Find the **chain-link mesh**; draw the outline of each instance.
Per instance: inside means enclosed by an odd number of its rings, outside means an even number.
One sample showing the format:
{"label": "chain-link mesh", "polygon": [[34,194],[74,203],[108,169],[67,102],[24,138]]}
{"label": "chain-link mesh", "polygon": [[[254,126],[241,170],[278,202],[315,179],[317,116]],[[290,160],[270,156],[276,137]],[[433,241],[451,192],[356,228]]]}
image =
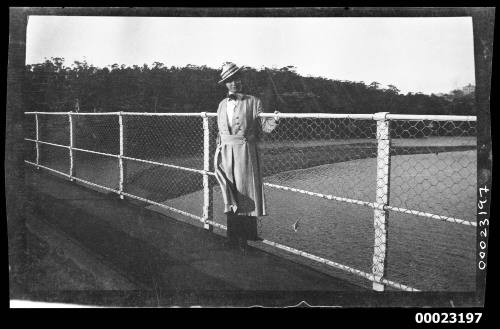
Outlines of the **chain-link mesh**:
{"label": "chain-link mesh", "polygon": [[103,155],[74,150],[73,152],[74,170],[74,177],[80,178],[90,182],[96,184],[116,190],[118,190],[119,180],[118,159],[116,158]]}
{"label": "chain-link mesh", "polygon": [[[36,140],[36,125],[37,117],[34,115],[25,115],[23,125],[24,135],[26,139]],[[24,147],[24,159],[31,162],[36,163],[36,143],[29,141],[25,141],[23,145]]]}
{"label": "chain-link mesh", "polygon": [[390,205],[392,206],[470,220],[475,219],[477,145],[476,136],[476,123],[467,121],[391,121],[391,175],[390,179],[391,189]]}
{"label": "chain-link mesh", "polygon": [[[468,121],[433,121],[429,120],[413,121],[391,121],[390,206],[403,208],[471,221],[475,221],[476,179],[476,122]],[[471,291],[475,289],[475,231],[464,225],[458,225],[419,216],[389,210],[386,276],[390,280],[419,286],[424,290]]]}
{"label": "chain-link mesh", "polygon": [[[70,144],[69,124],[69,117],[66,115],[48,115],[38,114],[38,134],[39,140],[49,143],[67,146]],[[39,164],[68,174],[69,172],[70,160],[69,151],[66,147],[61,147],[40,143],[38,148],[39,150]],[[35,154],[35,162],[36,160],[36,144],[34,143]]]}
{"label": "chain-link mesh", "polygon": [[[217,145],[217,135],[218,133],[217,118],[212,116],[207,118],[208,122],[209,138],[209,166],[210,172],[214,172],[215,171],[214,164],[214,160],[215,152]],[[213,181],[217,186],[217,182],[215,178],[216,177],[213,177]]]}
{"label": "chain-link mesh", "polygon": [[36,143],[29,141],[25,141],[24,144],[24,159],[27,161],[34,163],[36,163],[37,158],[36,153],[37,155]]}
{"label": "chain-link mesh", "polygon": [[[268,210],[268,216],[261,219],[261,226],[259,232],[264,239],[275,241],[313,254],[351,267],[369,273],[371,269],[373,246],[373,231],[371,218],[373,213],[371,209],[347,203],[334,202],[324,199],[311,197],[307,195],[277,190],[272,188],[265,188],[266,198],[269,205]],[[353,256],[352,249],[356,249]]]}
{"label": "chain-link mesh", "polygon": [[474,291],[476,287],[476,251],[475,247],[476,239],[476,230],[468,226],[456,224],[418,216],[396,212],[389,212],[388,221],[387,253],[385,275],[387,279],[417,287],[424,291]]}
{"label": "chain-link mesh", "polygon": [[46,115],[38,114],[39,136],[39,140],[46,142],[62,145],[69,146],[70,142],[69,119],[69,115]]}
{"label": "chain-link mesh", "polygon": [[[89,115],[72,115],[73,143],[73,176],[111,189],[118,190],[119,182],[119,172],[118,161],[116,157],[111,157],[107,154],[115,155],[119,154],[119,132],[118,117],[115,115],[101,115],[97,116]],[[82,150],[92,151],[87,152]]]}
{"label": "chain-link mesh", "polygon": [[[179,209],[201,217],[203,201],[192,201],[193,205],[182,203],[190,198],[193,193],[203,191],[203,179],[201,173],[186,170],[181,168],[203,170],[203,126],[201,117],[181,116],[157,116],[153,117],[130,115],[123,115],[124,156],[129,157],[123,160],[124,168],[124,191],[128,193]],[[148,163],[129,159],[128,158],[140,159],[149,161]],[[160,164],[166,164],[177,167],[167,167]]]}
{"label": "chain-link mesh", "polygon": [[25,115],[24,118],[23,126],[24,132],[24,137],[28,139],[36,139],[36,126],[37,116],[35,115]]}
{"label": "chain-link mesh", "polygon": [[201,117],[183,116],[143,116],[123,115],[124,142],[124,155],[130,157],[164,163],[201,170],[203,169],[203,126]]}
{"label": "chain-link mesh", "polygon": [[[119,124],[117,115],[72,115],[73,125],[73,146],[76,148],[117,155],[119,154]],[[98,165],[96,162],[96,166],[98,169]],[[92,158],[88,158],[90,161]]]}
{"label": "chain-link mesh", "polygon": [[62,172],[65,174],[69,174],[70,162],[69,149],[50,145],[40,144],[39,147],[39,153],[40,155],[39,160],[39,164],[46,167]]}
{"label": "chain-link mesh", "polygon": [[[164,167],[159,165],[152,165],[130,160],[124,160],[124,191],[131,194],[157,202],[165,202],[169,205],[169,200],[173,199],[182,198],[196,191],[202,191],[203,185],[201,174],[180,169]],[[194,203],[193,208],[195,215],[201,216],[201,212],[203,203],[203,198],[200,203]]]}
{"label": "chain-link mesh", "polygon": [[376,122],[367,120],[341,119],[320,119],[284,118],[279,121],[278,127],[271,134],[264,134],[260,148],[263,165],[263,174],[265,182],[297,188],[320,193],[367,201],[372,201],[375,191],[374,181],[376,161]]}

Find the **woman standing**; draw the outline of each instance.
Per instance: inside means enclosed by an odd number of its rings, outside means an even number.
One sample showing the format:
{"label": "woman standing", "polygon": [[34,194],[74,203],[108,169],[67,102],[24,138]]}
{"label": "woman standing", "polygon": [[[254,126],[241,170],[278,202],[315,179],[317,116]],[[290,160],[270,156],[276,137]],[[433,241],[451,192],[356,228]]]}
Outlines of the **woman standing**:
{"label": "woman standing", "polygon": [[278,118],[261,118],[257,115],[263,112],[261,100],[254,96],[242,94],[241,68],[237,67],[234,63],[226,62],[222,68],[220,84],[225,84],[228,90],[228,96],[220,102],[217,113],[217,122],[219,132],[215,157],[215,172],[218,183],[221,187],[224,204],[224,212],[227,216],[227,234],[229,246],[246,250],[248,240],[258,240],[257,227],[257,216],[266,216],[266,208],[261,171],[261,161],[257,146],[261,132],[270,133],[277,125]]}

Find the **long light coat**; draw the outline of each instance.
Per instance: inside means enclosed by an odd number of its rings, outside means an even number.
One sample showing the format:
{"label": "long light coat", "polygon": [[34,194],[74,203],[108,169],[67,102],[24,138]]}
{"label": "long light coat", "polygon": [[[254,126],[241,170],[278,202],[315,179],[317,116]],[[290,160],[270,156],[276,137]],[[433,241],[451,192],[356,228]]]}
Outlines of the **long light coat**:
{"label": "long light coat", "polygon": [[262,104],[259,98],[250,95],[236,94],[238,98],[234,111],[232,126],[229,125],[227,115],[227,97],[219,103],[217,119],[219,134],[217,140],[217,147],[214,160],[216,178],[221,187],[224,204],[224,213],[232,211],[240,215],[253,216],[266,216],[266,208],[261,171],[261,161],[257,145],[262,132],[268,133],[275,129],[277,122],[272,118],[259,118],[258,114],[263,112]]}

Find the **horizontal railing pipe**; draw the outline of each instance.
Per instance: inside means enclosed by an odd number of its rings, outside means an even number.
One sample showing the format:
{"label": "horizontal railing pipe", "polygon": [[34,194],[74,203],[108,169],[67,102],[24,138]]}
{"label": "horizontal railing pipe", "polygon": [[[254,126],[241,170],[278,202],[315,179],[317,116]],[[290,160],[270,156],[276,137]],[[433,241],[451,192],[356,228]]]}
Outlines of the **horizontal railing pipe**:
{"label": "horizontal railing pipe", "polygon": [[69,145],[65,145],[53,143],[43,141],[37,140],[39,141],[32,139],[26,138],[23,140],[33,142],[41,144],[51,145],[52,146],[64,148],[68,148],[69,150],[70,146]]}
{"label": "horizontal railing pipe", "polygon": [[402,290],[407,291],[411,291],[415,292],[419,290],[406,285],[395,282],[390,280],[384,279],[379,279],[375,278],[372,274],[338,263],[329,260],[294,248],[288,246],[264,239],[261,242],[279,249],[319,262],[327,265],[334,268],[342,270],[349,273],[357,275],[366,279],[372,282],[380,282],[392,287]]}
{"label": "horizontal railing pipe", "polygon": [[32,114],[49,115],[66,115],[69,113],[67,112],[44,112],[32,111],[30,112],[24,112],[24,114]]}
{"label": "horizontal railing pipe", "polygon": [[420,211],[385,205],[381,203],[370,202],[347,198],[326,194],[319,193],[275,184],[267,183],[262,183],[266,186],[277,189],[298,193],[304,194],[320,198],[341,202],[358,205],[380,210],[390,210],[394,212],[398,212],[403,213],[444,221],[466,225],[471,226],[476,226],[475,222],[468,220],[428,213]]}
{"label": "horizontal railing pipe", "polygon": [[99,113],[89,112],[24,112],[24,114],[33,114],[52,115],[63,115],[61,114],[67,115],[71,113],[71,115],[78,115],[85,116],[89,115],[91,116],[110,115],[117,115],[121,112],[97,112]]}
{"label": "horizontal railing pipe", "polygon": [[149,160],[140,159],[126,156],[122,156],[122,160],[123,159],[134,161],[151,164],[159,166],[168,167],[197,173],[202,174],[208,174],[208,172],[201,170],[185,167],[168,164]]}
{"label": "horizontal railing pipe", "polygon": [[35,167],[44,169],[49,171],[52,172],[59,174],[69,179],[70,177],[70,175],[66,173],[50,168],[40,164],[37,164],[27,160],[24,160],[25,163],[35,166]]}
{"label": "horizontal railing pipe", "polygon": [[[356,114],[334,113],[280,113],[276,114],[272,113],[260,113],[258,117],[297,118],[307,118],[318,119],[322,118],[339,119],[350,119],[373,120],[375,114]],[[181,113],[183,112],[171,113],[167,112],[161,113],[139,112],[101,112],[97,113],[89,112],[70,112],[74,115],[78,115],[82,116],[87,115],[119,115],[120,113],[125,116],[188,116],[201,117],[205,115],[209,117],[213,117],[218,116],[216,112],[195,112]],[[445,115],[417,115],[395,114],[387,114],[386,119],[389,120],[406,120],[449,121],[477,121],[477,116]],[[23,113],[27,114],[58,115],[64,114],[68,115],[68,112],[42,112],[32,111]]]}
{"label": "horizontal railing pipe", "polygon": [[203,115],[200,113],[158,113],[138,112],[122,112],[120,113],[124,116],[153,116],[157,117],[170,116],[189,116],[200,117]]}
{"label": "horizontal railing pipe", "polygon": [[387,120],[410,120],[414,121],[415,120],[420,121],[424,120],[429,121],[477,121],[477,116],[468,116],[446,115],[414,115],[392,114],[388,114],[386,117]]}
{"label": "horizontal railing pipe", "polygon": [[86,112],[88,113],[82,112],[84,113],[78,112],[72,112],[72,115],[74,115],[87,116],[85,115],[94,116],[111,115],[119,115],[120,112],[95,112],[97,113],[91,112]]}
{"label": "horizontal railing pipe", "polygon": [[111,157],[116,158],[120,157],[119,156],[119,155],[112,154],[95,151],[86,149],[77,148],[73,147],[72,149],[75,151],[77,151],[94,154]]}
{"label": "horizontal railing pipe", "polygon": [[395,212],[403,213],[423,217],[444,221],[461,224],[463,225],[476,227],[478,223],[471,221],[473,220],[467,220],[456,218],[440,215],[425,212],[397,207],[396,207],[388,205],[383,207],[387,210],[389,210]]}
{"label": "horizontal railing pipe", "polygon": [[373,114],[345,114],[323,113],[280,113],[276,114],[272,113],[261,113],[257,116],[261,117],[274,118],[291,118],[314,119],[352,119],[373,120]]}

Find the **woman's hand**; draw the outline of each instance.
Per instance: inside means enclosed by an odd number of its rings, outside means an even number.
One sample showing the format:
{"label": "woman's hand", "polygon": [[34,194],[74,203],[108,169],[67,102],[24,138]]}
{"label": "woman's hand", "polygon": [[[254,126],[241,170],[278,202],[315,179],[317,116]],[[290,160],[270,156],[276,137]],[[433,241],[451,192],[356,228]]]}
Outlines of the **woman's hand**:
{"label": "woman's hand", "polygon": [[278,114],[280,114],[280,112],[278,111],[274,111],[274,113],[276,116],[275,115],[274,119],[276,122],[276,124],[279,120]]}

